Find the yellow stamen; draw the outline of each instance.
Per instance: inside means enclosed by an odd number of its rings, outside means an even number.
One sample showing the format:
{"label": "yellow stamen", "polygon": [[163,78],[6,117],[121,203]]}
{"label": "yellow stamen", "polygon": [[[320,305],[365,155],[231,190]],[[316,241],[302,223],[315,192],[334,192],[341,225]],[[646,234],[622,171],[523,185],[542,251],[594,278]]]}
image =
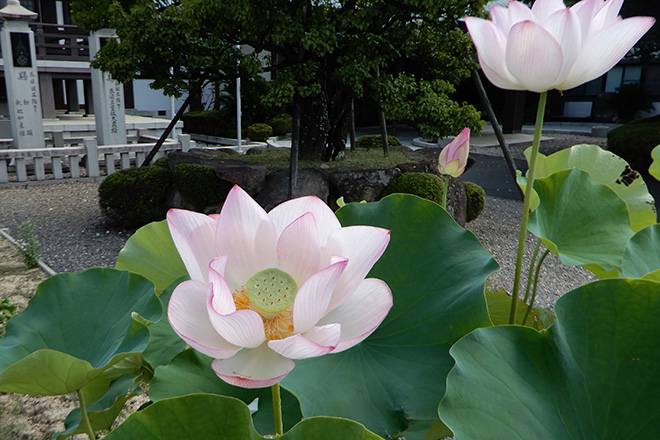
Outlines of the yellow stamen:
{"label": "yellow stamen", "polygon": [[293,313],[291,307],[271,317],[265,317],[258,308],[253,305],[248,296],[246,287],[242,286],[241,288],[233,293],[234,302],[237,310],[251,310],[257,312],[261,316],[264,326],[265,336],[267,340],[277,340],[285,338],[292,335],[294,330],[293,321]]}

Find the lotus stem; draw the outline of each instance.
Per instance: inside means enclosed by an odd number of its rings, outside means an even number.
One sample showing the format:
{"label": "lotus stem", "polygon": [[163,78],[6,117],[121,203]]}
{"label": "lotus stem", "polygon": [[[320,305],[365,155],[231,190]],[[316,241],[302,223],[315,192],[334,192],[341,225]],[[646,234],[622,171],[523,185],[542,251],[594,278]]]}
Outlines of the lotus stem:
{"label": "lotus stem", "polygon": [[540,239],[537,238],[536,244],[533,253],[531,260],[530,260],[528,273],[525,293],[523,301],[525,304],[528,301],[534,272],[534,268],[540,247],[541,243]]}
{"label": "lotus stem", "polygon": [[539,275],[541,266],[544,260],[547,256],[549,254],[549,250],[546,250],[542,256],[537,264],[534,277],[533,290],[532,296],[530,301],[526,312],[521,325],[525,325],[527,319],[530,314],[533,307],[537,292],[538,280]]}
{"label": "lotus stem", "polygon": [[520,287],[520,282],[527,229],[527,225],[532,194],[536,163],[539,150],[544,115],[547,98],[547,91],[540,94],[539,99],[531,154],[527,176],[520,227],[513,286],[512,299],[509,323],[513,325],[516,321],[517,305]]}
{"label": "lotus stem", "polygon": [[81,419],[80,426],[88,436],[90,440],[95,440],[95,434],[90,422],[85,399],[84,394],[81,390],[77,390],[77,394],[79,402],[79,405],[81,413]]}
{"label": "lotus stem", "polygon": [[450,176],[448,175],[444,175],[443,188],[442,204],[442,208],[446,210],[447,208],[447,192],[448,194]]}
{"label": "lotus stem", "polygon": [[277,383],[271,387],[272,393],[273,411],[275,431],[277,436],[283,435],[282,407],[281,406],[280,384]]}

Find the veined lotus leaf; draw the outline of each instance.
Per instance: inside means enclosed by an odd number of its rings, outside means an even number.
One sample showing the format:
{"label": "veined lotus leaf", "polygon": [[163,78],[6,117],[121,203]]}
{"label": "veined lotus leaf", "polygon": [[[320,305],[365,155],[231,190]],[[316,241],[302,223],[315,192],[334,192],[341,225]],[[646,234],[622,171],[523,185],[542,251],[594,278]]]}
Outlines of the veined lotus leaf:
{"label": "veined lotus leaf", "polygon": [[624,440],[660,438],[660,368],[660,282],[628,279],[607,279],[587,284],[566,294],[555,303],[556,321],[549,329],[539,332],[528,327],[500,326],[476,330],[457,342],[450,351],[457,363],[447,377],[447,391],[439,407],[440,418],[454,431],[456,440],[508,440],[512,439],[577,440]]}

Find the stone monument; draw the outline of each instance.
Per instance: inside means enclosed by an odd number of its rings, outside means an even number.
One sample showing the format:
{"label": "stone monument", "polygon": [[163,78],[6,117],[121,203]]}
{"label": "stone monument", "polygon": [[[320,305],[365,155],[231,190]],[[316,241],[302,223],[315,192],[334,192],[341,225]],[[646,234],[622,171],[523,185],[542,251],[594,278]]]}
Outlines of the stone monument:
{"label": "stone monument", "polygon": [[[122,145],[127,143],[123,85],[112,78],[110,74],[93,68],[91,73],[95,119],[98,145]],[[91,34],[89,38],[90,58],[93,58],[108,40],[116,37],[115,31],[108,29],[101,29]]]}
{"label": "stone monument", "polygon": [[0,35],[0,42],[2,50],[4,65],[4,70],[14,147],[19,149],[44,148],[45,144],[39,83],[36,61],[36,53],[33,33],[28,26],[28,21],[35,19],[37,14],[21,6],[18,0],[8,0],[6,6],[0,10],[0,17],[4,22]]}

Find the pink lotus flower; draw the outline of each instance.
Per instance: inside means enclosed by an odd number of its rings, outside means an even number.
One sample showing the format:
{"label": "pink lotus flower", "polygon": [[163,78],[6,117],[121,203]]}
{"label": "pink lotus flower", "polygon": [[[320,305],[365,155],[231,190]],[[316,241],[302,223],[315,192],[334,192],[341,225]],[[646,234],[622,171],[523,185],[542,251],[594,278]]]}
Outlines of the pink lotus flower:
{"label": "pink lotus flower", "polygon": [[294,359],[303,359],[345,350],[361,342],[379,326],[392,306],[392,295],[387,285],[381,280],[364,278],[389,243],[389,230],[366,226],[342,227],[331,209],[316,197],[304,197],[285,202],[267,213],[237,185],[230,191],[219,217],[181,210],[169,210],[167,219],[171,235],[191,278],[175,288],[168,306],[168,319],[174,331],[193,348],[215,359],[211,365],[217,375],[228,383],[247,388],[267,387],[279,382],[294,368]]}
{"label": "pink lotus flower", "polygon": [[457,137],[442,149],[439,155],[439,160],[438,169],[441,174],[457,177],[463,173],[467,162],[469,152],[470,130],[466,126]]}
{"label": "pink lotus flower", "polygon": [[510,2],[508,8],[495,6],[490,10],[492,21],[466,16],[466,24],[477,50],[480,65],[484,73],[493,84],[504,89],[542,92],[553,89],[567,90],[599,77],[611,69],[653,25],[655,20],[651,17],[633,17],[622,20],[618,13],[624,0],[584,0],[567,9],[561,0],[536,0],[531,9],[522,3],[515,1]]}

